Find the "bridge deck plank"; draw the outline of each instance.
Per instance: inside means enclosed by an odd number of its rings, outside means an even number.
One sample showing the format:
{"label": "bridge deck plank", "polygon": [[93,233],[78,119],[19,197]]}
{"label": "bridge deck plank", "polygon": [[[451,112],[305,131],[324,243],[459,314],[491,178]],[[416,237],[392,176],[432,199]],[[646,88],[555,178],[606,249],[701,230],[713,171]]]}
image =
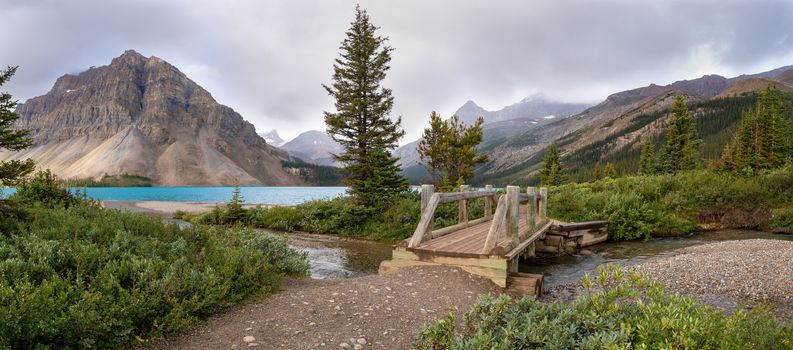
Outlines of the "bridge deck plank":
{"label": "bridge deck plank", "polygon": [[[476,255],[481,254],[491,224],[491,220],[475,225],[471,226],[432,240],[428,241],[413,249],[419,252],[470,255]],[[523,232],[527,228],[526,215],[520,215],[519,232]],[[501,236],[497,245],[505,247],[510,243],[504,232]],[[527,206],[521,206],[521,214],[525,213]]]}

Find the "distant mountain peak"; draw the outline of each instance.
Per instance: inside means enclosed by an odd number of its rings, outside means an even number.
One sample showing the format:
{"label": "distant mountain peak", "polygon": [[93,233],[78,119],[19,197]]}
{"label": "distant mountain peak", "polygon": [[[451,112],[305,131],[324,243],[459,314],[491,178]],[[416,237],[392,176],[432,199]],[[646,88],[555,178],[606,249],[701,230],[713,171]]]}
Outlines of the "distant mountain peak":
{"label": "distant mountain peak", "polygon": [[545,102],[549,100],[549,98],[545,94],[541,92],[537,92],[526,97],[521,100],[520,103],[539,102]]}
{"label": "distant mountain peak", "polygon": [[285,140],[282,139],[278,133],[279,132],[275,129],[274,129],[267,132],[261,133],[258,135],[265,139],[265,141],[269,144],[274,146],[279,147],[285,143]]}

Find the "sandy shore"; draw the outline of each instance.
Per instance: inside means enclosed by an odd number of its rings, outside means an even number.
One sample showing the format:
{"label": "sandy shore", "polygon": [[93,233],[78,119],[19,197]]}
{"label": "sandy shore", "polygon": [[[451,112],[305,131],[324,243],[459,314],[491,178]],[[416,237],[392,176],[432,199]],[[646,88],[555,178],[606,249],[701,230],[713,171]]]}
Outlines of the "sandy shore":
{"label": "sandy shore", "polygon": [[[182,211],[194,214],[209,211],[218,206],[224,206],[225,203],[189,202],[163,201],[136,201],[114,200],[101,201],[103,207],[108,208],[125,210],[163,216],[170,216],[177,211]],[[257,206],[248,204],[243,206],[248,208]]]}

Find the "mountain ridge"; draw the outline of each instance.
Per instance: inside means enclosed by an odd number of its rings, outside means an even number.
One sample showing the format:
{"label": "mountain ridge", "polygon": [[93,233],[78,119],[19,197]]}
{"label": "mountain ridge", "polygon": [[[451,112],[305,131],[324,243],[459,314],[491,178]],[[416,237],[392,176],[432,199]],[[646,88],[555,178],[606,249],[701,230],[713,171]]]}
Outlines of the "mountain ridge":
{"label": "mountain ridge", "polygon": [[173,66],[156,56],[146,57],[133,50],[128,50],[105,66],[91,68],[78,74],[67,74],[58,78],[49,92],[20,104],[17,109],[19,116],[14,128],[30,129],[34,146],[21,152],[0,152],[0,159],[33,158],[41,168],[50,168],[60,177],[68,179],[98,178],[106,174],[126,173],[149,177],[158,185],[166,186],[197,185],[296,185],[304,182],[282,168],[281,163],[292,159],[286,152],[269,145],[255,133],[255,128],[232,109],[216,102],[209,93]]}

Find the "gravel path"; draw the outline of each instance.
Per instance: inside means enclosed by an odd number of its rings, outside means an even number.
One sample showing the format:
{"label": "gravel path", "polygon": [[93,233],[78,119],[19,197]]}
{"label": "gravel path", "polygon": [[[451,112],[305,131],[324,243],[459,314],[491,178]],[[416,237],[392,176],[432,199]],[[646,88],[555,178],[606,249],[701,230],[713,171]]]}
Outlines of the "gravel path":
{"label": "gravel path", "polygon": [[348,279],[326,280],[297,279],[285,281],[280,292],[212,319],[179,337],[156,341],[150,348],[159,349],[241,349],[253,346],[258,349],[411,349],[418,327],[443,317],[451,311],[459,316],[471,308],[478,295],[502,293],[500,289],[489,281],[468,274],[456,268],[438,267],[404,268],[384,276],[375,275]]}

